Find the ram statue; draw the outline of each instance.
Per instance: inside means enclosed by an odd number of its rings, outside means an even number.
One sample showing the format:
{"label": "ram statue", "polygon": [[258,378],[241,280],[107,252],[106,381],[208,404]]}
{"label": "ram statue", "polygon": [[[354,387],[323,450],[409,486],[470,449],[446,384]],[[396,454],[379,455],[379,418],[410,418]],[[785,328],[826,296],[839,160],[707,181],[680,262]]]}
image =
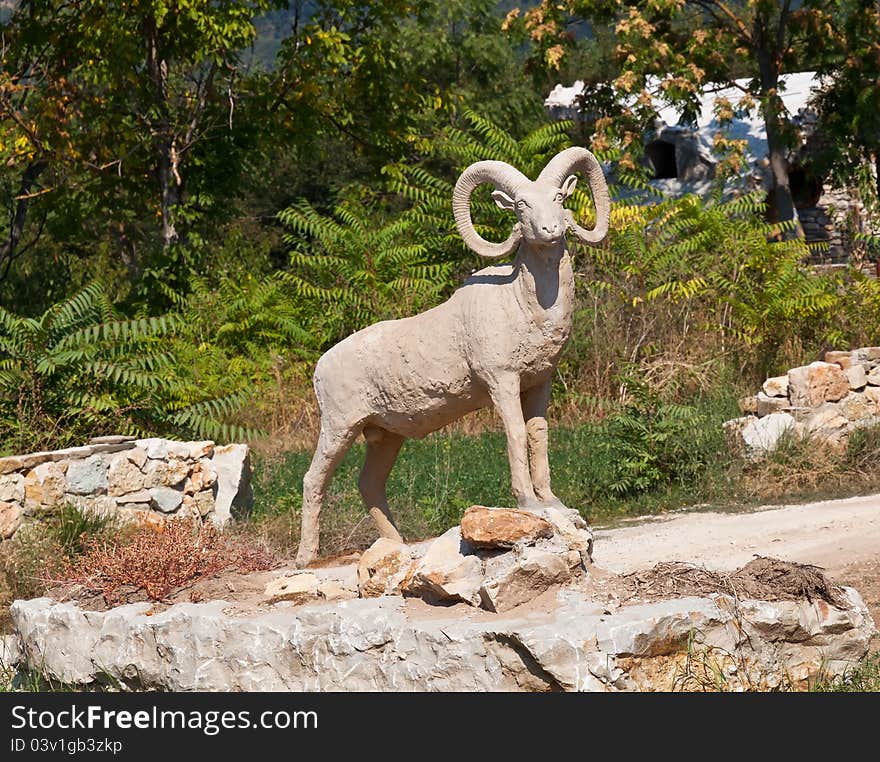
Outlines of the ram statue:
{"label": "ram statue", "polygon": [[[405,439],[424,437],[470,412],[492,405],[505,430],[513,496],[519,508],[530,510],[562,505],[551,489],[546,415],[555,368],[571,333],[575,282],[565,234],[570,230],[584,244],[597,245],[605,238],[609,227],[610,199],[602,168],[594,156],[582,147],[571,147],[554,156],[533,182],[509,164],[498,161],[478,161],[463,171],[453,191],[453,210],[457,228],[467,246],[482,257],[495,260],[515,254],[511,263],[487,267],[473,274],[446,302],[415,316],[376,323],[343,339],[319,359],[314,374],[314,387],[320,408],[320,434],[313,458],[303,481],[302,526],[296,565],[305,567],[316,558],[319,547],[319,516],[332,473],[360,433],[366,439],[366,454],[358,489],[382,537],[401,539],[387,501],[385,484]],[[473,190],[485,182],[494,186],[493,199],[500,208],[515,213],[517,220],[507,240],[499,243],[488,242],[478,234],[471,219],[470,201]],[[576,187],[576,171],[586,175],[597,212],[592,230],[581,227],[563,204]]]}

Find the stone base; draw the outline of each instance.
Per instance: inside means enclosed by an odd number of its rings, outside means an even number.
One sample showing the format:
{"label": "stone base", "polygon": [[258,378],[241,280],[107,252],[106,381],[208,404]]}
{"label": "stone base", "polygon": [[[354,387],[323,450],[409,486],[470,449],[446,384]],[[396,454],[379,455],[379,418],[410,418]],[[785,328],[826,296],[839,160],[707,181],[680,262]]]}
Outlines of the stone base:
{"label": "stone base", "polygon": [[865,655],[875,627],[857,591],[844,587],[840,608],[824,602],[735,600],[726,595],[680,598],[620,607],[594,601],[581,589],[563,587],[502,615],[465,605],[431,606],[422,600],[388,596],[298,606],[283,602],[267,613],[242,615],[224,601],[176,604],[161,612],[145,602],[97,612],[45,598],[15,602],[11,608],[23,665],[54,681],[80,687],[111,678],[125,688],[177,691],[537,691],[736,690],[809,687],[810,682],[839,675]]}

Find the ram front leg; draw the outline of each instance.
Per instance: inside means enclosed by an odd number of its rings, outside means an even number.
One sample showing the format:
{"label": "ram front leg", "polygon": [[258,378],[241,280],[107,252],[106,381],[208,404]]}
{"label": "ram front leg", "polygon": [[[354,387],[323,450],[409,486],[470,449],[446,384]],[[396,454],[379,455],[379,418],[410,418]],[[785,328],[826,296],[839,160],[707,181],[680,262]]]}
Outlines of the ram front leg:
{"label": "ram front leg", "polygon": [[522,409],[527,433],[530,473],[533,486],[537,499],[545,505],[561,508],[565,506],[552,492],[550,479],[548,428],[546,415],[551,393],[551,383],[549,379],[542,384],[527,390],[522,395]]}
{"label": "ram front leg", "polygon": [[512,489],[518,507],[525,510],[537,510],[542,506],[536,498],[529,470],[527,432],[520,400],[520,383],[518,377],[506,377],[490,385],[489,391],[493,404],[501,419],[505,431]]}

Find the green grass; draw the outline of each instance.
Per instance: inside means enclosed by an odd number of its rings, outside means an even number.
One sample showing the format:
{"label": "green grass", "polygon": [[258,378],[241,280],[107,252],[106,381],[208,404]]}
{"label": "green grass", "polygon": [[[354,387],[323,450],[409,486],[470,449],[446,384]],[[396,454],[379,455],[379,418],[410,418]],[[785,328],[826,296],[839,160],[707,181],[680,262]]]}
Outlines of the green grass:
{"label": "green grass", "polygon": [[813,688],[818,692],[854,692],[858,693],[869,692],[880,692],[880,653],[874,653],[869,655],[864,659],[857,666],[840,677],[829,682],[821,683]]}

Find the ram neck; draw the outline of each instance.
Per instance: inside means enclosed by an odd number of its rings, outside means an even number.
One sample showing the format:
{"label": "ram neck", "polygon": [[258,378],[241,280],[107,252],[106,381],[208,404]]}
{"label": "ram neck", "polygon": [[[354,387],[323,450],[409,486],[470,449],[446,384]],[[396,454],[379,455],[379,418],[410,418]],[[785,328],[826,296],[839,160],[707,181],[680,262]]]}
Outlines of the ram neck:
{"label": "ram neck", "polygon": [[551,249],[535,250],[523,243],[517,255],[516,261],[522,298],[536,319],[546,320],[551,314],[555,321],[570,322],[574,293],[574,281],[570,258],[566,246],[562,244]]}

